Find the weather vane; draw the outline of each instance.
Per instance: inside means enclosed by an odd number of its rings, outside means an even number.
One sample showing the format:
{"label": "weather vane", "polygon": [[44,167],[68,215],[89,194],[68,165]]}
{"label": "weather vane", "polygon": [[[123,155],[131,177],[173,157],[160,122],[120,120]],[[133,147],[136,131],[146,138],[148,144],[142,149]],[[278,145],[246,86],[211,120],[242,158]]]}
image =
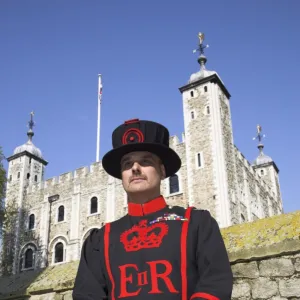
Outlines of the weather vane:
{"label": "weather vane", "polygon": [[31,129],[32,131],[33,127],[35,124],[33,120],[34,113],[33,110],[30,114],[31,118],[29,122],[28,123],[30,131]]}
{"label": "weather vane", "polygon": [[258,139],[259,143],[261,143],[262,139],[266,137],[266,135],[264,134],[262,134],[262,129],[261,125],[258,124],[257,127],[257,136],[252,139],[254,140]]}
{"label": "weather vane", "polygon": [[199,32],[198,35],[199,40],[199,44],[198,48],[193,50],[193,53],[196,53],[198,50],[200,53],[200,55],[204,55],[204,49],[209,47],[209,45],[203,45],[203,42],[205,37],[204,33]]}

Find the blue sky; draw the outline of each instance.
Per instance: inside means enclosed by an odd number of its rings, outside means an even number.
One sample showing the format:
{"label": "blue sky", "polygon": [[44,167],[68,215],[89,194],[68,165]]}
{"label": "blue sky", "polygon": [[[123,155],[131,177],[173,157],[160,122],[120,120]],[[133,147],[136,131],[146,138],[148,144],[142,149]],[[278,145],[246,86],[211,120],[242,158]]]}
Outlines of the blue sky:
{"label": "blue sky", "polygon": [[1,0],[0,5],[0,38],[1,42],[0,89],[1,112],[0,125],[0,143],[7,157],[13,153],[14,148],[27,141],[26,130],[30,112],[34,110],[36,123],[34,142],[42,151],[47,162],[46,179],[93,163],[96,155],[97,73],[103,73],[103,100],[101,122],[101,156],[111,148],[111,131],[125,120],[136,117],[161,122],[169,128],[171,134],[181,136],[183,129],[182,100],[178,88],[186,84],[190,74],[198,70],[197,55],[192,53],[198,42],[197,32],[204,32],[209,47],[206,52],[208,69],[217,71],[231,94],[231,105],[235,144],[251,163],[258,153],[256,142],[252,140],[256,133],[256,123],[261,124],[266,135],[264,152],[273,158],[280,170],[280,180],[285,213],[300,209],[299,190],[299,132],[299,86],[300,20],[299,16],[300,4],[299,0],[283,1],[137,1],[79,1],[75,0],[29,1]]}

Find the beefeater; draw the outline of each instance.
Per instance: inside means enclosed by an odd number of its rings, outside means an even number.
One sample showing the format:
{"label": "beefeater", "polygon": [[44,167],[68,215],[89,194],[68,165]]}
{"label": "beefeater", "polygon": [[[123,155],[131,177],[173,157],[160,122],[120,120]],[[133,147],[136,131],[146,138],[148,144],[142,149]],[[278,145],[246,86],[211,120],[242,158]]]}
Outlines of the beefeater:
{"label": "beefeater", "polygon": [[125,122],[116,128],[112,135],[113,148],[103,158],[102,163],[103,167],[108,174],[121,180],[128,199],[128,213],[124,216],[117,220],[106,224],[101,228],[92,230],[82,247],[81,256],[73,291],[73,300],[123,299],[142,300],[154,299],[159,300],[189,300],[193,299],[220,300],[231,300],[233,277],[227,253],[218,224],[209,211],[190,207],[168,206],[160,191],[161,181],[175,174],[181,167],[181,161],[176,152],[169,147],[169,130],[162,125],[155,122],[134,119]]}

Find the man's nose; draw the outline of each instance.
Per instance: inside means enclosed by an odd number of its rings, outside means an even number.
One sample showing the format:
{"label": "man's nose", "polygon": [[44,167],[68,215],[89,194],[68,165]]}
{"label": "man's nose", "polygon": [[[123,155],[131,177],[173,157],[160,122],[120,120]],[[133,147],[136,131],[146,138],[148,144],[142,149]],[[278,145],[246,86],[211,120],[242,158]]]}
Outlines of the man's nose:
{"label": "man's nose", "polygon": [[132,170],[134,173],[139,172],[140,172],[140,166],[138,162],[134,162],[133,167],[132,165]]}

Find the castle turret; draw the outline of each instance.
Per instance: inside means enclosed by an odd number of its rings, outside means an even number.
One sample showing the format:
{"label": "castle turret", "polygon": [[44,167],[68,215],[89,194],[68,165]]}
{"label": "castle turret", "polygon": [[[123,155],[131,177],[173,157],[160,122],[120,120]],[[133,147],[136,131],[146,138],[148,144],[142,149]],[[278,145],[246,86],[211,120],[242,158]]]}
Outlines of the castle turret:
{"label": "castle turret", "polygon": [[274,193],[274,202],[270,201],[269,206],[269,210],[270,216],[278,214],[283,213],[283,210],[280,190],[279,179],[279,170],[276,164],[270,156],[266,155],[263,151],[264,145],[262,141],[265,136],[262,132],[262,127],[259,125],[257,125],[257,135],[254,139],[258,139],[258,144],[257,148],[259,149],[259,153],[257,157],[254,161],[252,165],[257,174],[261,176],[265,182],[269,185],[271,189]]}
{"label": "castle turret", "polygon": [[231,225],[231,197],[234,190],[235,180],[234,168],[235,170],[233,140],[230,109],[229,101],[230,97],[229,93],[217,72],[208,70],[206,67],[207,58],[204,54],[204,50],[207,46],[203,44],[205,34],[199,33],[199,46],[197,50],[200,52],[198,59],[200,66],[200,70],[190,76],[188,83],[179,89],[182,94],[183,102],[187,171],[187,179],[189,204],[202,209],[208,209],[211,213],[218,221],[221,227],[225,227]]}
{"label": "castle turret", "polygon": [[29,129],[27,133],[28,139],[26,143],[20,146],[16,147],[12,156],[8,157],[8,181],[6,195],[6,207],[14,217],[10,219],[6,226],[11,228],[5,231],[12,236],[4,238],[4,252],[11,261],[11,265],[10,272],[16,273],[17,269],[23,266],[17,266],[17,253],[20,240],[20,227],[19,225],[22,218],[25,218],[25,223],[27,228],[22,228],[21,230],[25,230],[28,229],[33,230],[35,226],[35,216],[31,214],[27,209],[23,207],[23,200],[25,196],[27,187],[32,184],[37,183],[41,183],[44,179],[44,170],[47,163],[43,158],[42,153],[39,148],[34,145],[32,140],[34,135],[33,128],[35,124],[33,120],[34,115],[32,111],[29,123]]}

